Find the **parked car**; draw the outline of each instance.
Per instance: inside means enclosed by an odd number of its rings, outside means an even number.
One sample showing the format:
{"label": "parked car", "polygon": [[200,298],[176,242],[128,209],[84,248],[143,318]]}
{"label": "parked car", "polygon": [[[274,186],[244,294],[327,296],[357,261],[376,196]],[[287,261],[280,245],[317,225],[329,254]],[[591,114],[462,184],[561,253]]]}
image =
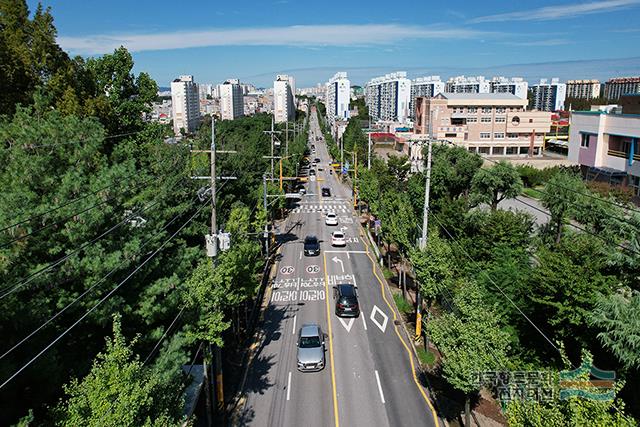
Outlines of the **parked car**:
{"label": "parked car", "polygon": [[304,242],[304,256],[315,256],[320,254],[320,245],[318,240],[316,236],[306,236]]}
{"label": "parked car", "polygon": [[325,224],[329,226],[334,226],[338,225],[338,218],[335,212],[330,212],[326,214],[325,219]]}
{"label": "parked car", "polygon": [[318,324],[305,324],[299,329],[297,344],[297,367],[299,371],[306,372],[320,371],[324,368],[325,362],[325,347],[324,334]]}
{"label": "parked car", "polygon": [[357,296],[357,287],[351,284],[339,284],[333,287],[333,296],[335,300],[335,312],[338,317],[358,317],[360,312]]}
{"label": "parked car", "polygon": [[332,234],[332,246],[338,246],[342,247],[346,246],[346,239],[344,233],[340,231],[334,231]]}
{"label": "parked car", "polygon": [[321,191],[323,197],[329,197],[331,196],[331,192],[329,188],[325,187],[323,187]]}

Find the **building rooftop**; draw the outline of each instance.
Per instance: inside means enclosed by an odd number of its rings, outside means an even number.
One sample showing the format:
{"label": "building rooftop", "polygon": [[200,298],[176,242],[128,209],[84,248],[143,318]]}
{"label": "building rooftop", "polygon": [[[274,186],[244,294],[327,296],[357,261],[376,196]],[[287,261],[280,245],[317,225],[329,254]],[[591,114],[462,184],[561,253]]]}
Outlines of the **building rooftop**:
{"label": "building rooftop", "polygon": [[509,93],[455,93],[446,92],[438,94],[437,97],[442,97],[449,100],[514,100],[521,101],[522,99],[513,94]]}

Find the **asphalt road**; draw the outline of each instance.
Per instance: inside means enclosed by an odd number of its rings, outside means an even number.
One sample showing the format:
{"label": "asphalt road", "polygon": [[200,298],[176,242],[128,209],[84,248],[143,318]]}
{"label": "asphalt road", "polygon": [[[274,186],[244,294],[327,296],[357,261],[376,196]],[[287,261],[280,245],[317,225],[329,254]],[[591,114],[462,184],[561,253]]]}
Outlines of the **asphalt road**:
{"label": "asphalt road", "polygon": [[[414,372],[417,362],[410,348],[410,342],[397,318],[391,294],[381,280],[383,276],[353,214],[351,192],[329,173],[329,156],[324,142],[314,140],[320,134],[316,114],[311,113],[310,138],[316,146],[316,153],[310,156],[321,158],[317,181],[307,183],[307,192],[281,228],[279,238],[286,241],[281,250],[277,276],[267,293],[269,304],[265,312],[262,328],[265,337],[250,365],[244,392],[246,399],[237,424],[251,426],[440,426],[425,388],[421,386]],[[303,373],[298,371],[296,361],[296,336],[303,323],[318,323],[326,335],[326,368],[319,373]],[[357,284],[361,315],[356,318],[338,318],[335,314],[332,286],[339,283]],[[303,256],[303,242],[305,235],[315,235],[321,240],[321,255],[314,257]],[[331,247],[331,231],[342,228],[348,240],[346,248]],[[339,226],[325,226],[324,215],[330,211],[336,212],[339,218]],[[330,187],[331,197],[320,196],[322,187]]]}

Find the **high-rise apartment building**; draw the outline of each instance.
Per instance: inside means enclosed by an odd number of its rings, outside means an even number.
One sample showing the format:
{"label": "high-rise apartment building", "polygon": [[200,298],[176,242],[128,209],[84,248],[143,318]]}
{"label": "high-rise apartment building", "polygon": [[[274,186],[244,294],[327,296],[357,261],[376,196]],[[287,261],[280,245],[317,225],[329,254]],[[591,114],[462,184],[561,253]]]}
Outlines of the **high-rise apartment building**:
{"label": "high-rise apartment building", "polygon": [[199,97],[197,84],[194,81],[192,75],[183,75],[171,82],[172,109],[173,115],[173,123],[174,131],[176,135],[180,134],[181,129],[188,133],[195,132],[200,122]]}
{"label": "high-rise apartment building", "polygon": [[541,79],[539,84],[531,85],[532,103],[533,101],[532,108],[543,111],[556,111],[563,110],[566,97],[566,84],[560,83],[558,78],[553,78],[549,84],[547,79]]}
{"label": "high-rise apartment building", "polygon": [[470,151],[485,155],[498,156],[510,156],[541,155],[544,138],[544,134],[550,132],[551,122],[551,113],[539,111],[527,111],[527,100],[508,93],[441,93],[431,98],[417,97],[414,127],[415,133],[428,135],[433,139],[445,140],[464,147]]}
{"label": "high-rise apartment building", "polygon": [[446,83],[445,91],[449,93],[491,93],[491,81],[486,80],[484,76],[469,77],[463,76],[458,76],[454,77],[451,77]]}
{"label": "high-rise apartment building", "polygon": [[221,120],[233,120],[243,115],[244,111],[243,98],[243,90],[238,79],[227,79],[220,87],[220,102]]}
{"label": "high-rise apartment building", "polygon": [[522,99],[527,99],[528,89],[528,82],[524,81],[524,79],[519,77],[508,78],[504,77],[494,77],[490,82],[490,93],[510,93]]}
{"label": "high-rise apartment building", "polygon": [[599,98],[601,90],[601,83],[597,80],[568,80],[566,84],[566,96],[569,98],[588,99]]}
{"label": "high-rise apartment building", "polygon": [[326,106],[327,118],[331,124],[338,120],[349,120],[350,88],[350,81],[348,80],[346,72],[337,72],[326,84]]}
{"label": "high-rise apartment building", "polygon": [[284,75],[277,75],[274,82],[273,107],[274,118],[275,122],[280,123],[294,120],[295,118],[295,81],[292,76]]}
{"label": "high-rise apartment building", "polygon": [[404,123],[408,122],[411,90],[411,82],[406,76],[406,72],[396,72],[372,79],[367,83],[365,91],[365,101],[369,109],[370,116],[373,120],[390,121]]}
{"label": "high-rise apartment building", "polygon": [[640,93],[640,77],[623,77],[619,78],[612,78],[605,83],[604,97],[611,100],[618,100],[622,95],[629,94],[636,94]]}
{"label": "high-rise apartment building", "polygon": [[414,118],[415,108],[415,102],[417,97],[425,97],[429,98],[445,91],[445,83],[441,81],[440,76],[429,76],[425,77],[420,77],[411,81],[411,89],[409,113],[410,117]]}

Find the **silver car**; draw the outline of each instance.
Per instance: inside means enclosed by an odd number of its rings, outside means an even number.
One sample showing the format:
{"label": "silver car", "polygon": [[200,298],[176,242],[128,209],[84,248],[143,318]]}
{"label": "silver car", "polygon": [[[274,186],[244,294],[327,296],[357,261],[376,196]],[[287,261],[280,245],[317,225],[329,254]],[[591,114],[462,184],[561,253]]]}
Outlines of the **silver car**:
{"label": "silver car", "polygon": [[300,329],[298,335],[297,348],[297,367],[299,371],[307,372],[314,371],[319,371],[323,369],[325,364],[325,348],[324,335],[318,324],[304,324]]}

